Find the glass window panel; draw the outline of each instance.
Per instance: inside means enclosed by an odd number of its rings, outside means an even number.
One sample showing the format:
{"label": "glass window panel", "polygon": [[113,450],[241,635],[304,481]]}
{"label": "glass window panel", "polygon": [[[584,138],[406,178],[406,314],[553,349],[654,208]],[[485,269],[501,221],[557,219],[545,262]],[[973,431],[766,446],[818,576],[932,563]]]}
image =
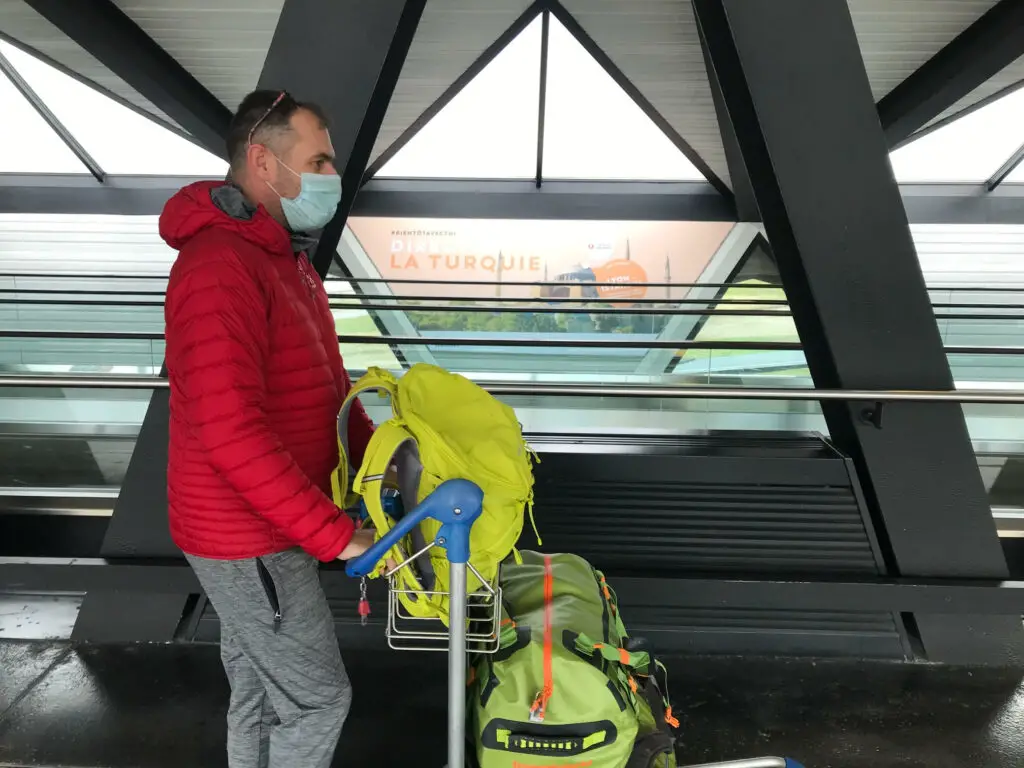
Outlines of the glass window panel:
{"label": "glass window panel", "polygon": [[[695,342],[772,342],[799,343],[800,339],[788,306],[785,292],[781,287],[781,278],[766,239],[757,238],[734,269],[727,288],[718,291],[717,299],[710,303],[713,313],[701,318],[691,337]],[[704,372],[712,379],[717,376],[752,377],[772,376],[790,380],[794,386],[812,386],[804,353],[800,350],[763,350],[693,349],[681,350],[671,368],[675,374],[698,374]],[[780,317],[742,315],[742,310],[777,311]],[[784,302],[777,304],[760,304],[756,302]]]}
{"label": "glass window panel", "polygon": [[51,174],[89,174],[88,170],[4,74],[0,75],[0,173]]}
{"label": "glass window panel", "polygon": [[551,17],[550,28],[545,119],[543,174],[545,178],[597,180],[704,180],[702,174],[556,18]]}
{"label": "glass window panel", "polygon": [[[331,280],[329,275],[324,287],[331,301],[336,330],[339,336],[374,336],[378,337],[382,335],[373,315],[368,311],[355,307],[357,295],[349,282],[341,280]],[[366,344],[341,341],[340,348],[345,368],[351,372],[361,372],[375,366],[394,371],[403,368],[388,344]]]}
{"label": "glass window panel", "polygon": [[982,183],[991,178],[998,169],[1024,142],[1024,89],[1019,89],[911,142],[892,153],[890,157],[896,180],[903,183]]}
{"label": "glass window panel", "polygon": [[227,172],[227,163],[191,142],[60,71],[7,43],[0,40],[0,51],[74,137],[107,173],[127,175],[167,175],[223,177]]}
{"label": "glass window panel", "polygon": [[541,36],[541,21],[539,16],[502,51],[377,173],[378,177],[407,178],[531,178],[535,175],[538,118]]}

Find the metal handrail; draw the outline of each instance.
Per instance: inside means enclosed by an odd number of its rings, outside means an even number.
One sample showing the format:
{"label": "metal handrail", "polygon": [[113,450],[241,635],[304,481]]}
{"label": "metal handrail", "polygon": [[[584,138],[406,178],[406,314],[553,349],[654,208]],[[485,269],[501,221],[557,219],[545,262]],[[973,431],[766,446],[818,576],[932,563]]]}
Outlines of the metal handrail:
{"label": "metal handrail", "polygon": [[[751,299],[716,297],[693,298],[549,297],[394,295],[372,296],[349,294],[327,294],[332,308],[374,311],[405,311],[558,313],[688,315],[714,315],[719,307],[779,307],[779,310],[728,310],[734,316],[791,316],[789,299]],[[162,290],[115,290],[68,288],[25,289],[0,287],[0,305],[104,306],[141,306],[164,307],[166,292]],[[932,308],[946,310],[1024,310],[1024,304],[1002,303],[966,303],[932,302]],[[988,314],[968,315],[956,313],[935,315],[936,319],[1021,319],[1021,315],[1000,315]],[[110,297],[105,299],[77,298],[21,298],[24,296],[53,296],[70,297],[85,296]],[[475,304],[423,304],[417,302],[455,302],[472,300]],[[627,306],[590,306],[596,303]],[[697,309],[681,309],[687,305],[696,305]],[[134,297],[152,297],[147,300]]]}
{"label": "metal handrail", "polygon": [[[562,298],[530,297],[399,295],[369,297],[378,302],[393,301],[455,301],[464,300],[485,301],[495,304],[564,304],[568,305],[589,304],[597,302],[642,305],[669,304],[673,305],[690,304],[704,305],[711,303],[723,305],[774,306],[786,307],[790,303],[785,299],[732,299],[708,297],[704,298],[677,298],[567,297]],[[123,290],[119,291],[72,288],[64,289],[36,289],[0,288],[0,296],[10,295],[111,296],[141,296],[164,297],[167,292],[160,290]],[[366,294],[328,293],[329,301],[366,301]],[[387,309],[400,309],[401,305],[389,305]],[[8,300],[16,303],[19,299]],[[969,308],[975,305],[964,305]]]}
{"label": "metal handrail", "polygon": [[[864,402],[945,402],[982,404],[1024,404],[1024,392],[989,390],[879,390],[834,390],[807,388],[754,388],[697,386],[678,387],[623,385],[588,385],[534,382],[520,383],[477,381],[480,386],[493,395],[502,396],[621,397],[639,397],[673,399],[701,399]],[[169,387],[169,380],[159,377],[122,375],[112,376],[47,376],[14,374],[0,376],[0,387],[92,389],[165,389]]]}
{"label": "metal handrail", "polygon": [[[688,340],[632,340],[614,337],[620,334],[606,334],[611,338],[588,339],[556,338],[573,334],[561,333],[548,338],[499,336],[492,338],[479,338],[468,336],[455,336],[449,337],[340,334],[336,337],[339,343],[356,344],[442,347],[447,346],[482,347],[573,348],[588,349],[669,349],[771,351],[799,351],[803,347],[797,342],[698,341]],[[6,338],[74,340],[164,341],[165,333],[152,331],[93,331],[15,329],[0,331],[0,339]],[[1020,350],[1024,355],[1024,346]]]}
{"label": "metal handrail", "polygon": [[[557,280],[533,281],[450,280],[423,278],[374,278],[329,274],[324,282],[380,284],[461,285],[486,286],[561,286],[583,284]],[[0,272],[0,278],[17,279],[84,279],[107,280],[168,280],[170,275],[116,273],[25,272]],[[646,287],[699,288],[756,288],[779,289],[784,288],[783,284],[769,283],[754,284],[744,283],[707,283],[649,282],[642,284]],[[996,292],[1017,293],[1024,292],[1024,286],[1004,287],[1000,286],[926,285],[926,290],[938,292]],[[622,286],[619,282],[587,282],[591,286]]]}
{"label": "metal handrail", "polygon": [[67,486],[63,487],[53,486],[0,486],[0,497],[7,498],[24,497],[22,498],[93,499],[104,500],[117,499],[121,490],[119,486]]}
{"label": "metal handrail", "polygon": [[[515,306],[491,305],[492,298],[478,299],[479,304],[404,304],[400,302],[413,300],[403,297],[375,297],[374,301],[345,297],[331,297],[329,303],[332,309],[351,309],[376,312],[385,311],[455,313],[520,314],[568,314],[650,316],[659,317],[682,316],[713,317],[755,317],[788,318],[793,316],[786,302],[729,300],[663,301],[664,307],[640,306],[582,306],[577,308],[558,306]],[[82,306],[106,308],[135,307],[163,308],[164,300],[112,299],[40,299],[0,298],[0,305],[25,306]],[[933,308],[989,310],[1018,309],[1016,314],[979,312],[973,313],[934,313],[936,320],[1007,321],[1024,319],[1024,305],[948,304],[933,304]],[[743,307],[766,305],[777,305],[781,309],[728,309],[729,304]],[[435,301],[465,301],[465,297],[436,297]],[[679,304],[707,304],[712,301],[715,305],[680,309]],[[393,304],[376,303],[380,300],[397,301]],[[622,304],[622,300],[608,300],[607,303]],[[564,300],[552,300],[552,304],[560,303]],[[0,296],[6,292],[0,288]]]}
{"label": "metal handrail", "polygon": [[[330,274],[324,282],[364,283],[373,284],[441,285],[533,287],[559,287],[576,285],[621,287],[622,283],[611,281],[589,281],[585,283],[561,280],[525,281],[450,280],[422,278],[374,278],[352,277]],[[48,279],[143,280],[168,280],[170,275],[106,274],[75,273],[7,272],[0,274],[0,278],[42,280]],[[755,284],[664,282],[644,282],[643,286],[649,288],[758,288],[779,289],[784,287],[780,284],[763,283]]]}
{"label": "metal handrail", "polygon": [[[472,332],[455,332],[468,334],[463,336],[410,336],[343,334],[337,336],[339,343],[368,345],[446,347],[486,347],[580,349],[630,349],[643,350],[658,349],[724,351],[804,351],[801,342],[664,340],[659,338],[638,340],[615,338],[621,334],[604,334],[604,338],[562,339],[556,337],[574,335],[567,333],[553,334],[547,338],[502,336],[483,338],[472,336]],[[141,331],[96,331],[16,330],[0,330],[0,338],[35,338],[65,340],[115,340],[164,341],[164,333]],[[1024,346],[987,346],[954,345],[942,347],[945,354],[964,355],[1024,355]]]}
{"label": "metal handrail", "polygon": [[[508,299],[492,305],[496,298],[473,299],[469,297],[434,297],[434,302],[471,300],[483,302],[476,304],[436,304],[402,303],[415,301],[405,297],[375,297],[373,301],[347,297],[330,297],[329,302],[332,309],[352,309],[370,311],[500,313],[515,314],[615,314],[668,316],[673,315],[687,315],[706,316],[711,315],[785,317],[792,315],[785,301],[714,301],[715,307],[706,307],[712,300],[694,301],[657,301],[665,307],[647,306],[656,302],[645,302],[645,306],[636,307],[594,306],[575,306],[577,299],[572,306],[563,307],[550,304],[562,304],[562,299],[538,306],[528,305],[518,306]],[[4,291],[0,288],[0,305],[25,306],[92,306],[105,308],[130,307],[164,307],[164,300],[51,298],[47,299],[2,298]],[[761,306],[776,306],[780,309],[719,309],[731,305],[744,307]],[[603,303],[615,304],[632,303],[632,300],[609,300]],[[705,305],[695,308],[681,308],[677,305],[698,304]],[[1014,315],[1009,319],[1020,319],[1023,315]],[[381,303],[386,300],[398,303]],[[985,315],[986,320],[995,316]]]}

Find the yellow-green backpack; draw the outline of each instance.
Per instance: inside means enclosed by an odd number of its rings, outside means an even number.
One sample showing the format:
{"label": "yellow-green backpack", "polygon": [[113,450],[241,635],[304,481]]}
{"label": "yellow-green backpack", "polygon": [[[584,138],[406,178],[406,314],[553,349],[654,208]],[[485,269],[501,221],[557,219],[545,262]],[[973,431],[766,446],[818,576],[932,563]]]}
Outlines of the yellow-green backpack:
{"label": "yellow-green backpack", "polygon": [[[347,509],[361,496],[380,539],[395,523],[385,511],[382,498],[390,467],[406,511],[411,509],[447,479],[461,478],[474,482],[483,490],[483,511],[470,532],[470,562],[487,583],[494,584],[501,562],[513,554],[522,530],[526,508],[532,516],[534,454],[523,438],[521,426],[513,410],[469,379],[429,364],[417,363],[399,378],[380,368],[371,368],[354,384],[338,415],[340,461],[332,479],[335,503]],[[448,619],[448,564],[444,550],[436,546],[415,561],[415,568],[405,567],[395,573],[397,595],[411,617]],[[390,399],[393,417],[377,426],[349,489],[350,466],[347,447],[349,410],[358,395],[373,390]],[[441,524],[428,518],[387,555],[399,564],[420,551],[436,537]],[[471,593],[483,587],[471,569],[467,575],[467,589]],[[380,576],[384,570],[383,562],[370,578]],[[426,597],[408,592],[429,592]]]}

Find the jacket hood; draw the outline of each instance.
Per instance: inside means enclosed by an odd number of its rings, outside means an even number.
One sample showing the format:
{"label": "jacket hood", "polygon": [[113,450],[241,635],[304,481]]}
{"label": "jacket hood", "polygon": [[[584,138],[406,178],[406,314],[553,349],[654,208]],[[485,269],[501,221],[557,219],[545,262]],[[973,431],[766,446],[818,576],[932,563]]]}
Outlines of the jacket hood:
{"label": "jacket hood", "polygon": [[205,230],[214,228],[230,231],[266,251],[282,255],[306,249],[314,240],[302,235],[295,236],[273,218],[263,206],[252,206],[235,185],[221,181],[203,181],[187,185],[172,196],[165,206],[159,221],[160,235],[171,248],[179,251],[194,237]]}

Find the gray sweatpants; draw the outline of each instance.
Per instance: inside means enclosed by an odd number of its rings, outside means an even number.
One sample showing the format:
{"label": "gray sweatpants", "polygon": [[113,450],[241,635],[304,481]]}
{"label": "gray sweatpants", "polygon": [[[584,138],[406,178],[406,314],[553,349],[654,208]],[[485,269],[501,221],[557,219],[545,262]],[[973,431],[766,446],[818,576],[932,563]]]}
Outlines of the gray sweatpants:
{"label": "gray sweatpants", "polygon": [[232,690],[227,714],[229,768],[329,768],[351,701],[351,687],[340,655],[330,611],[318,578],[317,561],[298,548],[254,559],[223,561],[188,556],[188,560],[221,619],[221,657]]}

